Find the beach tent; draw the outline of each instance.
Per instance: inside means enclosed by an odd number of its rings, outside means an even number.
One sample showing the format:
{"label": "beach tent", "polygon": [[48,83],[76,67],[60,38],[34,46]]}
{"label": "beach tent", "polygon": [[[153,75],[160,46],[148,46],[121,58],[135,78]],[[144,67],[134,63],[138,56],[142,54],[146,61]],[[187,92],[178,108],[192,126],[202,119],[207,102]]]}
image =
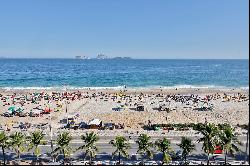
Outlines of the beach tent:
{"label": "beach tent", "polygon": [[102,121],[99,119],[92,119],[88,124],[89,128],[92,129],[97,129],[102,126]]}
{"label": "beach tent", "polygon": [[101,121],[102,120],[96,119],[92,119],[89,123],[88,125],[100,125]]}
{"label": "beach tent", "polygon": [[42,112],[42,110],[38,109],[34,109],[30,111],[34,114],[39,114],[39,116]]}

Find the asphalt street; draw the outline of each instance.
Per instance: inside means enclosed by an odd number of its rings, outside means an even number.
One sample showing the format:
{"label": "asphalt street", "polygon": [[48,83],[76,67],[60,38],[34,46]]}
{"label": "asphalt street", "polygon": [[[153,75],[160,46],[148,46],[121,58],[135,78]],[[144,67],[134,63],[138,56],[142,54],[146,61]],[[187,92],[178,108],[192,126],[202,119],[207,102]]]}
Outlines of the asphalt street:
{"label": "asphalt street", "polygon": [[[96,155],[96,160],[113,160],[117,159],[115,158],[112,159],[111,155],[113,151],[114,153],[115,148],[110,144],[109,145],[109,141],[115,138],[111,136],[107,137],[108,136],[104,136],[99,138],[101,139],[97,142],[97,146],[99,150],[97,157]],[[206,160],[207,158],[206,154],[203,152],[202,148],[202,144],[197,142],[198,137],[189,137],[191,138],[193,143],[195,144],[196,148],[195,150],[189,158],[189,159],[200,160]],[[78,137],[74,137],[70,145],[72,148],[72,153],[70,157],[73,159],[82,160],[84,155],[82,151],[75,151],[77,148],[83,144],[83,141]],[[126,160],[139,160],[140,156],[136,154],[138,147],[138,146],[135,142],[135,141],[137,137],[130,137],[132,138],[126,137],[129,141],[130,145],[129,153],[131,157],[130,159],[123,159]],[[244,160],[245,158],[246,138],[246,136],[241,136],[240,135],[239,140],[243,142],[243,145],[239,148],[244,152],[242,153],[238,153],[235,157],[236,160]],[[180,149],[178,145],[181,141],[181,137],[174,136],[170,137],[166,137],[171,141],[171,145],[173,149],[174,149],[176,153]],[[46,140],[48,140],[46,145],[41,145],[40,147],[41,149],[41,153],[45,154],[49,154],[51,151],[51,145],[49,139],[51,138],[47,137],[46,136]],[[25,152],[27,153],[23,153],[22,158],[30,159],[34,159],[34,155],[32,155],[32,152]],[[10,150],[6,150],[8,159],[13,159],[16,155],[12,152]],[[154,160],[161,160],[161,154],[158,154],[154,149],[155,155],[153,159]],[[222,155],[217,155],[219,156],[215,156],[216,160],[223,160],[224,156]],[[158,139],[163,138],[161,137],[151,137],[151,141],[153,142]],[[56,146],[55,141],[54,140],[53,147],[55,150]],[[229,157],[229,161],[233,159],[232,157]],[[249,158],[249,148],[247,153]],[[1,160],[2,158],[2,153],[0,156]],[[60,155],[58,159],[62,158],[60,157]],[[2,152],[1,149],[0,152]]]}

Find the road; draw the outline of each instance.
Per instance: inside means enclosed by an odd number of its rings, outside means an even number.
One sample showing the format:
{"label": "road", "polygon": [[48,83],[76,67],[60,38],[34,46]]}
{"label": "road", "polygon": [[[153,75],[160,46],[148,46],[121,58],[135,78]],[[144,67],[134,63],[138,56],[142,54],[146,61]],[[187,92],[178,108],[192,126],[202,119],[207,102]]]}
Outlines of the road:
{"label": "road", "polygon": [[[109,141],[115,138],[111,136],[107,137],[108,136],[106,136],[100,137],[100,139],[97,143],[97,147],[99,148],[98,156],[97,154],[96,160],[112,160],[111,156],[112,152],[116,149],[110,144],[109,145]],[[206,155],[203,151],[202,148],[202,144],[197,142],[198,137],[190,137],[192,141],[195,145],[196,149],[189,158],[189,159],[202,160],[206,160]],[[131,139],[128,138],[131,147],[129,151],[130,156],[132,156],[131,160],[140,159],[135,155],[138,147],[135,141],[137,137],[132,136]],[[177,144],[181,142],[181,137],[174,136],[170,137],[171,136],[167,137],[171,142],[171,144],[172,148],[176,151],[180,150],[180,149]],[[74,137],[70,145],[72,148],[74,150],[81,146],[83,142],[78,138],[80,137]],[[42,145],[40,146],[42,154],[43,153],[50,153],[51,151],[51,147],[50,142],[48,137],[44,137],[48,140],[46,145]],[[83,154],[80,150],[76,152],[72,153],[71,157],[75,159],[81,159],[83,158]],[[243,142],[243,145],[239,148],[245,153],[246,136],[241,136],[240,135],[239,140]],[[236,156],[236,160],[244,160],[244,154],[239,154],[237,155]],[[24,153],[26,154],[22,156],[26,158],[29,157],[33,158],[34,157],[31,152],[28,153]],[[12,153],[8,150],[7,151],[9,160],[10,159],[16,156]],[[158,154],[158,156],[156,152],[154,149],[156,156],[155,154],[154,160],[160,160],[162,155]],[[153,142],[158,139],[163,138],[161,137],[151,137],[151,141],[153,141]],[[221,160],[225,157],[223,155],[215,157],[219,160]],[[54,143],[53,148],[55,149],[56,145]],[[249,148],[248,150],[248,157],[249,155]],[[233,160],[230,156],[229,159]],[[0,155],[0,158],[2,158],[2,155]]]}

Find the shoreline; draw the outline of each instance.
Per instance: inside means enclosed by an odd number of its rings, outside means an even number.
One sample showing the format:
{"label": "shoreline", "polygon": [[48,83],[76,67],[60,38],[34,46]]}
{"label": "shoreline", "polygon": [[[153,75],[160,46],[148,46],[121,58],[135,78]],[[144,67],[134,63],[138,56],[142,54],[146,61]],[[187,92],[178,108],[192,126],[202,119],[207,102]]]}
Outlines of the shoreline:
{"label": "shoreline", "polygon": [[73,92],[80,91],[78,92],[95,91],[111,91],[109,92],[123,91],[132,93],[137,92],[145,92],[145,93],[154,91],[159,92],[170,92],[174,93],[179,92],[184,92],[191,93],[189,92],[209,93],[225,92],[228,93],[249,93],[249,87],[236,87],[238,88],[230,87],[184,87],[180,86],[166,87],[134,87],[124,88],[123,86],[119,86],[119,87],[79,87],[72,88],[58,87],[4,87],[6,88],[0,87],[0,93],[3,92],[19,92],[17,93],[24,92],[39,92],[37,91],[44,92],[65,92],[65,91],[69,92]]}

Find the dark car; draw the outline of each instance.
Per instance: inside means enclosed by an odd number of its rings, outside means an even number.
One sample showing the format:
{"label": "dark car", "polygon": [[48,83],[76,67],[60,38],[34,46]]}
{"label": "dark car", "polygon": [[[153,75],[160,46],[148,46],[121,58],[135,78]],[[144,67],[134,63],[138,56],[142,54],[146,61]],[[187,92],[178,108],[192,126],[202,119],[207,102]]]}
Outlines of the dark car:
{"label": "dark car", "polygon": [[176,153],[174,152],[170,154],[173,161],[174,160],[178,160],[182,159],[182,153],[179,149]]}

